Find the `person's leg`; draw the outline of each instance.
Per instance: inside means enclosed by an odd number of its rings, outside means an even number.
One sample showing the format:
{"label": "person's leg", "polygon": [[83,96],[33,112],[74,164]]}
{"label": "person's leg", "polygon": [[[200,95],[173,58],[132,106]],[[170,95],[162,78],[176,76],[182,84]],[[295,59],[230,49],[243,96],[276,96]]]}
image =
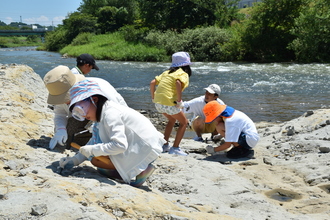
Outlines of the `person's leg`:
{"label": "person's leg", "polygon": [[197,137],[201,137],[204,129],[205,123],[202,117],[198,116],[193,120],[192,125],[193,129],[195,132],[197,136]]}
{"label": "person's leg", "polygon": [[172,115],[173,118],[179,121],[179,127],[177,131],[175,139],[173,145],[173,147],[179,147],[179,145],[183,137],[188,124],[188,120],[187,119],[182,111],[181,110],[178,114],[174,115]]}
{"label": "person's leg", "polygon": [[252,153],[254,153],[253,152],[250,146],[247,144],[246,139],[246,135],[242,132],[239,137],[239,138],[238,142],[234,142],[233,144],[234,146],[231,150],[227,152],[227,157],[232,159],[236,159],[246,157]]}
{"label": "person's leg", "polygon": [[150,163],[146,169],[136,176],[136,180],[135,181],[131,181],[130,185],[135,187],[139,187],[145,182],[148,177],[150,177],[155,170],[156,168],[151,164]]}
{"label": "person's leg", "polygon": [[[101,156],[99,157],[93,157],[91,161],[91,163],[95,166],[99,168],[108,169],[116,169],[114,165],[108,156]],[[97,159],[100,158],[101,158],[102,157],[102,160]]]}
{"label": "person's leg", "polygon": [[[91,161],[92,164],[97,167],[97,169],[100,174],[105,176],[109,178],[116,179],[122,179],[120,175],[116,169],[112,162],[108,156],[101,156],[99,157],[93,157]],[[102,160],[99,160],[100,157],[102,157]]]}
{"label": "person's leg", "polygon": [[162,114],[168,119],[168,122],[165,128],[164,137],[164,138],[168,144],[169,140],[171,133],[176,121],[176,119],[170,115],[169,115],[165,113]]}
{"label": "person's leg", "polygon": [[80,145],[80,146],[84,146],[89,141],[92,136],[92,134],[88,131],[85,132],[76,136],[74,135],[78,133],[79,132],[84,131],[87,129],[85,127],[86,125],[89,121],[88,120],[80,121],[77,120],[72,117],[71,116],[68,120],[67,127],[68,139],[66,143],[66,149],[70,149],[71,142],[74,142]]}

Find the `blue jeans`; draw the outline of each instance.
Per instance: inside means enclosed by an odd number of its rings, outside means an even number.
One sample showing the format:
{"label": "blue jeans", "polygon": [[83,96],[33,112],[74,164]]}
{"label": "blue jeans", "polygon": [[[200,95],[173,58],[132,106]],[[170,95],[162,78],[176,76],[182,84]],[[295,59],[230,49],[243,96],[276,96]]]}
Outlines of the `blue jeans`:
{"label": "blue jeans", "polygon": [[247,143],[246,140],[246,134],[242,132],[241,133],[239,137],[238,144],[244,148],[248,149],[252,149],[251,148]]}

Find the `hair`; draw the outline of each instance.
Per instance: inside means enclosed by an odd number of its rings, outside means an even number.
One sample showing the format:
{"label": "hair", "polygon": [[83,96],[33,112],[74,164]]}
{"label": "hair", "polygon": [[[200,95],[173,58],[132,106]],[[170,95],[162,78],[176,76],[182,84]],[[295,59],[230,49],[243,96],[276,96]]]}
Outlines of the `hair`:
{"label": "hair", "polygon": [[[97,97],[98,99],[99,100],[95,103],[96,107],[96,118],[97,122],[99,122],[101,118],[102,109],[104,104],[108,99],[105,97],[101,95],[94,95],[90,97]],[[71,113],[76,103],[72,105],[69,110],[70,110]]]}
{"label": "hair", "polygon": [[181,68],[183,71],[187,73],[189,77],[193,74],[192,73],[190,66],[188,65],[189,66],[174,67],[170,67],[169,69],[169,73],[172,73],[176,71]]}
{"label": "hair", "polygon": [[96,104],[95,102],[97,110],[96,111],[96,118],[97,122],[100,122],[101,116],[102,111],[104,103],[108,100],[107,98],[101,95],[95,95],[91,97],[96,97],[98,98],[98,102]]}

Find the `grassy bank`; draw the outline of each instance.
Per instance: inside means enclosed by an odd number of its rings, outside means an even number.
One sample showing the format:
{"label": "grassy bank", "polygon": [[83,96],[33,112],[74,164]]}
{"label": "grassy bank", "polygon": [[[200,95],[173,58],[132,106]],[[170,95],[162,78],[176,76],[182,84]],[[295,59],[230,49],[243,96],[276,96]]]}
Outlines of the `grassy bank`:
{"label": "grassy bank", "polygon": [[41,38],[37,36],[27,36],[29,37],[23,36],[18,37],[16,36],[10,36],[6,37],[0,37],[0,48],[18,47],[35,46],[41,46],[42,44]]}
{"label": "grassy bank", "polygon": [[111,33],[113,34],[91,35],[88,39],[88,43],[86,40],[79,42],[79,40],[73,41],[73,43],[67,46],[60,50],[60,54],[66,54],[70,56],[75,57],[83,53],[88,53],[92,55],[95,59],[104,60],[136,61],[151,62],[169,61],[169,58],[166,54],[165,50],[152,47],[138,43],[136,44],[125,41],[123,37],[120,33]]}

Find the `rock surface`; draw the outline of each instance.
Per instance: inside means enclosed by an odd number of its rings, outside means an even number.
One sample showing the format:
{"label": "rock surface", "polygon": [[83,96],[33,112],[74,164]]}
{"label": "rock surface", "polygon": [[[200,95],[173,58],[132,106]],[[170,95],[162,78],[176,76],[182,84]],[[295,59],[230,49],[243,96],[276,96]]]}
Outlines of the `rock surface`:
{"label": "rock surface", "polygon": [[[190,154],[186,157],[163,154],[153,164],[158,168],[142,187],[136,188],[101,176],[88,161],[60,175],[57,169],[59,159],[67,155],[74,155],[75,152],[59,147],[52,151],[47,148],[50,138],[53,134],[53,112],[47,108],[46,99],[48,94],[41,79],[30,67],[22,65],[0,65],[0,214],[0,219],[41,219],[45,220],[58,219],[158,219],[171,220],[200,219],[265,219],[269,220],[288,219],[302,220],[307,219],[326,220],[330,215],[330,159],[330,109],[321,109],[307,112],[300,117],[280,124],[262,122],[257,124],[261,139],[255,150],[254,157],[244,160],[228,160],[223,152],[212,156],[206,154],[204,147],[211,143],[201,143],[185,138],[180,146]],[[159,123],[156,118],[151,118],[153,122]]]}

